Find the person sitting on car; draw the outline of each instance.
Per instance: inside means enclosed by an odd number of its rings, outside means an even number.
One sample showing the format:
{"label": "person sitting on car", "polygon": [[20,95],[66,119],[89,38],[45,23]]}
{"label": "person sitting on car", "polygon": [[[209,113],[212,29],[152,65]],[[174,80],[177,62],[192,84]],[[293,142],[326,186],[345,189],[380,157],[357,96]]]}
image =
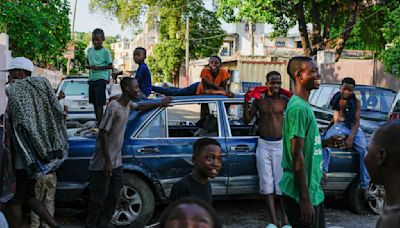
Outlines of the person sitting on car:
{"label": "person sitting on car", "polygon": [[230,76],[227,70],[221,68],[221,61],[220,57],[216,56],[211,56],[209,59],[209,64],[202,70],[200,74],[201,82],[196,82],[189,86],[184,88],[170,87],[164,85],[163,87],[153,86],[152,89],[154,92],[162,94],[169,96],[185,96],[206,94],[209,95],[223,95],[229,97],[234,97],[233,93],[227,90],[227,84]]}
{"label": "person sitting on car", "polygon": [[[361,102],[356,97],[354,93],[355,82],[353,78],[347,77],[342,80],[340,91],[334,95],[330,103],[334,112],[332,120],[327,129],[328,129],[324,137],[329,138],[333,136],[341,136],[346,137],[344,145],[345,149],[350,149],[354,148],[356,152],[358,152],[360,156],[360,187],[362,190],[364,198],[367,199],[371,198],[368,191],[370,180],[364,161],[364,159],[366,152],[366,143],[365,136],[360,126],[360,120]],[[324,157],[324,162],[323,167],[324,173],[327,173],[329,168],[330,154],[330,149],[326,148],[323,153]]]}

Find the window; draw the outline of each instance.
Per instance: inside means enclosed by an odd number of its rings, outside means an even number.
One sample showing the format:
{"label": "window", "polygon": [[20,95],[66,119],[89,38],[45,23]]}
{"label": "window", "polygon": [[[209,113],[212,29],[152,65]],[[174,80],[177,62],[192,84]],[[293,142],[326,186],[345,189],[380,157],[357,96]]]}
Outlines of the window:
{"label": "window", "polygon": [[311,105],[316,105],[317,100],[320,93],[323,87],[319,88],[321,89],[316,90],[312,90],[309,98],[309,101]]}
{"label": "window", "polygon": [[66,96],[78,96],[87,95],[88,93],[88,88],[89,86],[87,81],[79,80],[76,81],[72,80],[65,80],[62,86],[61,91],[63,91]]}
{"label": "window", "polygon": [[166,136],[165,117],[165,110],[163,110],[154,117],[150,122],[142,131],[138,136],[138,138],[165,138]]}
{"label": "window", "polygon": [[332,93],[333,89],[332,87],[322,87],[321,92],[318,97],[318,98],[315,103],[315,106],[322,108],[328,108],[329,106],[330,101],[332,97]]}
{"label": "window", "polygon": [[228,118],[229,126],[230,126],[231,136],[235,137],[236,136],[249,136],[256,135],[256,127],[254,124],[256,118],[255,118],[248,124],[245,123],[243,117],[243,112],[244,104],[242,103],[225,103],[225,106]]}
{"label": "window", "polygon": [[175,105],[167,108],[168,118],[168,137],[204,137],[219,136],[217,103],[212,102],[210,103],[202,103],[180,104]]}
{"label": "window", "polygon": [[387,113],[389,112],[395,95],[393,92],[385,90],[369,88],[364,88],[360,88],[355,90],[355,94],[357,98],[361,101],[361,111],[371,111]]}

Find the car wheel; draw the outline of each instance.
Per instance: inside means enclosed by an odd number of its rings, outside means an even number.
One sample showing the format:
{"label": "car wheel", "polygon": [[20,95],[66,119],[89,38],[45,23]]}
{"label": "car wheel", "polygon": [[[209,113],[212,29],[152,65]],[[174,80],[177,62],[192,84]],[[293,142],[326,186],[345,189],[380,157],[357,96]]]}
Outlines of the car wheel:
{"label": "car wheel", "polygon": [[150,188],[147,183],[140,178],[134,175],[129,174],[125,174],[123,180],[123,185],[121,191],[120,198],[117,205],[116,210],[113,216],[112,220],[112,224],[118,227],[127,227],[131,228],[138,227],[144,227],[148,223],[152,216],[154,211],[155,205],[155,201],[154,197],[153,192]]}
{"label": "car wheel", "polygon": [[349,209],[354,212],[358,214],[362,214],[364,210],[364,205],[362,197],[362,193],[360,187],[360,181],[359,176],[356,176],[350,185],[347,190],[347,200]]}
{"label": "car wheel", "polygon": [[383,207],[385,202],[384,198],[385,196],[385,191],[383,186],[381,185],[370,184],[369,191],[371,195],[375,198],[368,203],[371,210],[375,213],[380,215],[383,211]]}

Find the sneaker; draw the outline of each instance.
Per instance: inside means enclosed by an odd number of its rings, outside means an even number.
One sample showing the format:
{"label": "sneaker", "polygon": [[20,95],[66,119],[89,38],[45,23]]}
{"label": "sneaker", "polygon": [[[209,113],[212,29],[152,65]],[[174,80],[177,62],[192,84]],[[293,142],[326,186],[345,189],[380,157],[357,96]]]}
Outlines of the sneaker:
{"label": "sneaker", "polygon": [[277,228],[277,226],[271,223],[269,224],[264,228]]}
{"label": "sneaker", "polygon": [[292,228],[292,226],[290,225],[286,225],[282,226],[282,228]]}

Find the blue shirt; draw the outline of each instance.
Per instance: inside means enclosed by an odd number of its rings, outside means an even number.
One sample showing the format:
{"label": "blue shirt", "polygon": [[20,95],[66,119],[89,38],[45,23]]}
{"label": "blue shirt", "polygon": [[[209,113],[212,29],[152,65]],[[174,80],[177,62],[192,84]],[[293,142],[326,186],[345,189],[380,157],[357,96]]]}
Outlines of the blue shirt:
{"label": "blue shirt", "polygon": [[140,87],[141,92],[147,96],[149,96],[152,90],[152,86],[151,75],[150,71],[148,67],[145,63],[140,63],[136,73],[135,79],[136,78],[139,84],[139,89]]}

